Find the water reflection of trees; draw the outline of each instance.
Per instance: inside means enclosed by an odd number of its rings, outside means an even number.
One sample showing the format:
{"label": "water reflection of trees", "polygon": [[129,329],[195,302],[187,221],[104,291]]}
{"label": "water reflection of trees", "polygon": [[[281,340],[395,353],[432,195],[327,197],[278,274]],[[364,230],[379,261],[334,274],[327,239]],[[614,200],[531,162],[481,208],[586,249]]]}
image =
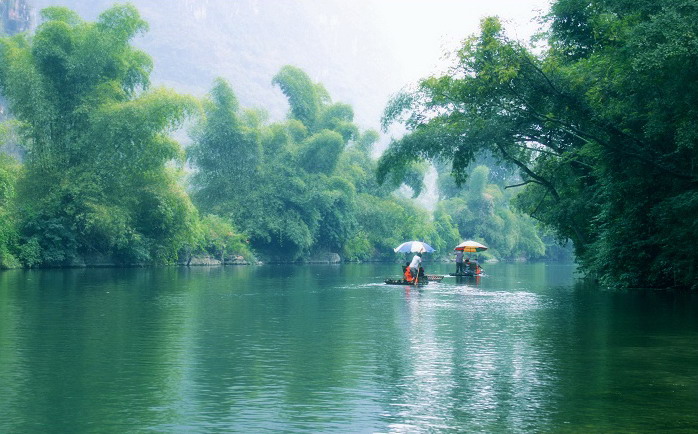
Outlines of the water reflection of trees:
{"label": "water reflection of trees", "polygon": [[545,265],[491,265],[491,276],[472,289],[447,283],[416,289],[370,283],[392,266],[333,266],[207,267],[186,269],[13,271],[0,274],[0,384],[7,385],[0,399],[0,414],[9,415],[9,432],[33,431],[44,425],[72,431],[96,426],[143,427],[167,431],[187,427],[196,429],[341,430],[350,427],[357,431],[463,430],[472,431],[558,431],[567,427],[573,430],[608,431],[695,426],[697,416],[686,409],[694,403],[697,325],[695,319],[696,299],[682,294],[605,292],[586,282],[571,285],[570,274]]}

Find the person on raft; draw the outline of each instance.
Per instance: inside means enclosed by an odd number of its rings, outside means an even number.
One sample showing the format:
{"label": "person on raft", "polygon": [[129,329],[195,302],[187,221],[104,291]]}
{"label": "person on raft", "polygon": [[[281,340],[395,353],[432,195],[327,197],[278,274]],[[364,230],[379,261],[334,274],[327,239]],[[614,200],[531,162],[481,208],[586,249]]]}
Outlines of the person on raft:
{"label": "person on raft", "polygon": [[413,277],[410,270],[410,262],[406,262],[406,264],[403,268],[403,272],[404,280],[409,283],[411,283],[413,279]]}
{"label": "person on raft", "polygon": [[477,259],[473,259],[470,266],[474,274],[481,274],[482,270],[478,263]]}
{"label": "person on raft", "polygon": [[414,280],[409,267],[406,267],[405,269],[404,278],[405,282],[409,283],[413,283],[413,279]]}
{"label": "person on raft", "polygon": [[464,274],[465,270],[464,271],[463,256],[464,256],[463,251],[457,251],[456,254],[455,258],[456,264],[456,274]]}
{"label": "person on raft", "polygon": [[409,265],[410,272],[413,277],[415,277],[419,276],[419,269],[421,265],[422,261],[421,257],[421,253],[416,253]]}

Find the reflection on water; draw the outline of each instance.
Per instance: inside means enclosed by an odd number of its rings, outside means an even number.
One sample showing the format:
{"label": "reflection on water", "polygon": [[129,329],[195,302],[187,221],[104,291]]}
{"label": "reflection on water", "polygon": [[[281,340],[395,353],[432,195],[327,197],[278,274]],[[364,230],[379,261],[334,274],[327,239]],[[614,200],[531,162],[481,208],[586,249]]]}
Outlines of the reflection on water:
{"label": "reflection on water", "polygon": [[[488,275],[481,278],[448,278],[423,288],[383,285],[382,280],[400,270],[393,265],[295,266],[20,271],[0,272],[0,432],[54,431],[303,431],[380,432],[461,431],[602,431],[667,429],[698,430],[698,346],[698,299],[690,294],[604,291],[574,279],[574,267],[539,264],[499,264],[487,266]],[[433,264],[428,272],[447,274],[447,265]]]}

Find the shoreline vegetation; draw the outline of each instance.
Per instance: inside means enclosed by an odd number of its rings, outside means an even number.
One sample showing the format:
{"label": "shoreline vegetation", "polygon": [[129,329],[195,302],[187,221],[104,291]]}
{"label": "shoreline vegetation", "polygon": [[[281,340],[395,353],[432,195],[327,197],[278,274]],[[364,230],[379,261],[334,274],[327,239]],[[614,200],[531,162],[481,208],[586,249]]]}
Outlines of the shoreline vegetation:
{"label": "shoreline vegetation", "polygon": [[[265,261],[245,259],[242,255],[232,256],[222,259],[208,255],[194,256],[177,260],[176,262],[163,264],[133,263],[120,263],[109,258],[97,255],[87,258],[81,258],[65,264],[57,265],[47,265],[31,267],[23,267],[1,268],[0,272],[13,269],[56,269],[89,268],[155,268],[165,266],[190,267],[221,266],[256,266],[276,264],[344,264],[371,263],[386,263],[403,264],[403,259],[382,259],[348,260],[343,259],[336,253],[325,253],[294,261],[284,261],[278,258]],[[529,260],[525,258],[519,258],[507,260],[499,260],[494,257],[481,262],[490,263],[509,262],[513,263],[528,262],[561,263],[573,263],[567,260],[560,261],[552,260]],[[454,258],[441,258],[426,263],[455,263]]]}
{"label": "shoreline vegetation", "polygon": [[[239,263],[313,261],[315,255],[334,252],[331,261],[397,261],[393,248],[406,240],[425,240],[437,250],[434,260],[444,260],[464,238],[485,242],[490,248],[482,260],[577,260],[581,271],[608,287],[698,288],[698,234],[695,223],[698,210],[698,137],[695,133],[698,99],[698,6],[690,0],[629,3],[622,1],[586,2],[555,0],[546,16],[545,48],[509,39],[499,19],[483,18],[480,33],[467,38],[452,57],[454,64],[440,76],[427,77],[393,98],[384,110],[383,131],[398,123],[408,132],[392,142],[378,160],[373,156],[381,133],[358,127],[351,104],[335,101],[325,87],[295,65],[282,66],[269,83],[286,97],[289,109],[285,120],[272,122],[263,108],[242,107],[230,82],[216,78],[202,99],[150,84],[154,60],[132,43],[149,29],[133,4],[113,5],[89,23],[66,7],[43,8],[37,27],[0,20],[0,126],[0,269],[68,266],[93,263],[164,265],[202,263],[232,258]],[[427,189],[424,177],[435,170],[438,200],[432,212],[413,201]],[[192,141],[185,147],[174,138],[184,131]],[[29,0],[18,0],[9,6],[27,11]]]}
{"label": "shoreline vegetation", "polygon": [[[322,252],[336,252],[330,261],[395,261],[393,247],[409,239],[423,239],[444,253],[466,238],[487,239],[492,255],[501,259],[520,257],[535,259],[549,257],[547,250],[560,251],[552,236],[542,236],[532,219],[508,207],[514,192],[503,190],[504,181],[513,174],[488,169],[486,160],[474,169],[470,183],[459,188],[447,182],[447,170],[442,167],[440,195],[450,201],[430,213],[412,201],[423,191],[427,164],[411,164],[379,183],[376,177],[377,161],[372,154],[381,134],[357,126],[351,105],[334,101],[322,83],[313,82],[305,71],[290,65],[282,67],[268,85],[279,88],[289,103],[288,119],[270,123],[263,109],[241,107],[231,85],[221,78],[215,80],[208,95],[198,98],[151,86],[152,58],[132,45],[132,40],[149,29],[133,5],[121,5],[105,10],[95,22],[87,22],[65,7],[44,8],[36,31],[0,38],[0,90],[7,106],[0,124],[0,144],[19,150],[19,159],[0,154],[0,268],[77,266],[93,264],[134,264],[157,265],[219,261],[223,257],[243,257],[236,262],[325,262]],[[186,124],[191,143],[185,148],[171,137]]]}

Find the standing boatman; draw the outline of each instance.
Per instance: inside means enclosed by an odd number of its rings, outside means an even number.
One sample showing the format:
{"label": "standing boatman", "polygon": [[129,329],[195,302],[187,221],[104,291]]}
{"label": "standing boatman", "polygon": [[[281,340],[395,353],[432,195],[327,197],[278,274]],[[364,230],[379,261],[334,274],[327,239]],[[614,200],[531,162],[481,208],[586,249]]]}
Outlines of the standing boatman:
{"label": "standing boatman", "polygon": [[464,254],[463,251],[458,250],[460,251],[457,251],[455,259],[456,263],[456,274],[462,274],[464,273],[463,264],[463,258]]}

